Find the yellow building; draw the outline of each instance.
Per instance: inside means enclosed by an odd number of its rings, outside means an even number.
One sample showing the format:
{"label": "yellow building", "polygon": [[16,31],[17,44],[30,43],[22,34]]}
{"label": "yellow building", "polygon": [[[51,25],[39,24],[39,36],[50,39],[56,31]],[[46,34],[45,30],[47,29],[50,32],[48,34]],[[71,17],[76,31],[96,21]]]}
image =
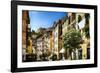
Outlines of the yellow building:
{"label": "yellow building", "polygon": [[28,41],[27,48],[27,54],[30,54],[28,55],[33,54],[32,44],[32,40],[31,37],[28,37]]}
{"label": "yellow building", "polygon": [[[84,29],[88,27],[89,30],[89,25],[90,19],[88,17],[90,16],[86,16],[86,13],[76,13],[76,22],[78,23],[76,23],[78,26],[78,30],[80,30],[82,37],[83,43],[79,45],[81,45],[82,53],[82,59],[89,59],[90,57],[90,38],[88,38],[86,37]],[[88,30],[87,30],[88,32],[90,31]],[[87,22],[88,22],[88,23],[87,24]],[[88,33],[88,35],[89,35],[89,34]]]}
{"label": "yellow building", "polygon": [[[89,14],[83,13],[76,13],[68,12],[68,17],[64,19],[63,18],[64,22],[62,26],[62,34],[64,35],[66,31],[67,31],[73,28],[80,31],[82,36],[83,43],[79,45],[82,47],[80,49],[76,49],[76,53],[75,56],[76,54],[76,59],[89,59],[90,57],[90,38],[87,38],[84,31],[85,28],[89,28],[89,24],[90,20],[89,18]],[[68,50],[67,52],[67,57],[68,55]],[[89,30],[88,31],[89,33]]]}
{"label": "yellow building", "polygon": [[64,22],[62,25],[62,35],[64,35],[67,30],[68,32],[68,17],[65,17]]}

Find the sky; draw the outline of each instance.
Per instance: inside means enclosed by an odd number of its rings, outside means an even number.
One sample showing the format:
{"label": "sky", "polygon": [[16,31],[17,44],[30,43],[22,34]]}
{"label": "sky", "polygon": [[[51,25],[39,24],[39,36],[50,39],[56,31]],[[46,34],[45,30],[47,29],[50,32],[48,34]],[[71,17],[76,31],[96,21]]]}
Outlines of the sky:
{"label": "sky", "polygon": [[52,12],[48,11],[50,12],[46,11],[31,11],[33,10],[29,11],[30,22],[31,30],[35,30],[35,31],[39,28],[41,27],[44,28],[52,27],[54,22],[55,21],[56,21],[64,17],[67,13],[65,12]]}

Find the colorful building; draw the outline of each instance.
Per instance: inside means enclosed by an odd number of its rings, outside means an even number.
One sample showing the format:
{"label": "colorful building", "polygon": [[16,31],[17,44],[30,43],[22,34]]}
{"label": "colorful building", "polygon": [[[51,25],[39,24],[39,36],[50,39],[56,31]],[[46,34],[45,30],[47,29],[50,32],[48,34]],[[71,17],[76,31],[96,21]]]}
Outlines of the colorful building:
{"label": "colorful building", "polygon": [[52,32],[51,28],[45,29],[47,28],[40,28],[37,30],[38,34],[36,40],[37,47],[36,45],[37,58],[39,60],[43,59],[45,56],[45,59],[49,59],[50,54],[51,56],[52,44]]}
{"label": "colorful building", "polygon": [[[82,52],[82,54],[80,55],[82,55],[81,59],[89,59],[90,57],[90,40],[89,27],[90,22],[89,15],[88,13],[76,13],[76,25],[78,26],[77,29],[80,30],[82,36],[83,44],[82,42],[80,52]],[[88,34],[87,35],[87,33],[88,33]]]}
{"label": "colorful building", "polygon": [[[50,60],[53,55],[57,55],[56,56],[55,60],[76,59],[90,59],[90,36],[89,31],[90,19],[90,15],[87,13],[76,13],[68,12],[66,16],[61,19],[57,20],[59,21],[54,22],[53,26],[49,28],[40,28],[36,31],[34,31],[38,34],[31,34],[31,28],[29,22],[29,18],[28,11],[23,11],[22,14],[23,12],[22,17],[23,15],[22,20],[23,28],[22,32],[23,42],[22,40],[23,49],[25,49],[26,53],[27,54],[31,55],[32,54],[36,54],[37,56],[37,60],[41,60],[43,55],[45,55],[45,59]],[[82,39],[82,43],[80,45],[81,47],[80,48],[75,50],[71,52],[71,56],[69,53],[69,50],[67,49],[66,51],[65,48],[63,46],[63,40],[62,42],[63,36],[67,31],[72,30],[70,29],[74,29],[77,30],[81,32]]]}
{"label": "colorful building", "polygon": [[42,55],[42,51],[43,43],[42,36],[39,36],[37,39],[37,43],[36,41],[37,45],[36,51],[37,53],[37,60],[41,60],[40,56]]}
{"label": "colorful building", "polygon": [[23,55],[23,60],[22,58],[23,61],[30,60],[31,60],[33,53],[32,42],[33,44],[32,39],[31,30],[30,23],[29,12],[27,10],[23,10],[22,13],[22,41]]}
{"label": "colorful building", "polygon": [[28,30],[27,27],[28,29],[28,24],[30,24],[29,13],[27,10],[23,10],[22,13],[22,52],[23,50],[22,54],[23,56],[22,61],[25,61],[26,59],[26,53],[27,45],[28,37],[27,32],[28,34]]}
{"label": "colorful building", "polygon": [[28,28],[27,30],[28,26],[28,25],[30,22],[28,11],[24,10],[22,12],[22,48],[25,49],[26,49],[27,45],[27,42],[28,38],[27,34],[28,30],[27,32]]}
{"label": "colorful building", "polygon": [[57,55],[57,60],[59,60],[59,54],[62,47],[62,22],[63,21],[59,20],[58,21],[54,23],[53,28],[53,32],[52,30],[53,36],[53,48],[52,49],[53,53]]}

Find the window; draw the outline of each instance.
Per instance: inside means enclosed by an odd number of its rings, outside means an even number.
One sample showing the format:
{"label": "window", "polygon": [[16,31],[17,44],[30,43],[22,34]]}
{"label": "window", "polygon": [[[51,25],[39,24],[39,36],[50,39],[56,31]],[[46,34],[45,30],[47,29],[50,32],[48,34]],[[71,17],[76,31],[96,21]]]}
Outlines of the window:
{"label": "window", "polygon": [[70,15],[68,18],[68,24],[70,24]]}
{"label": "window", "polygon": [[76,20],[75,19],[75,13],[72,13],[72,21]]}
{"label": "window", "polygon": [[78,52],[78,58],[81,59],[82,59],[82,49],[79,49]]}
{"label": "window", "polygon": [[87,59],[90,59],[90,48],[87,48]]}
{"label": "window", "polygon": [[90,14],[88,13],[85,14],[86,24],[90,24],[89,23]]}
{"label": "window", "polygon": [[57,32],[55,32],[54,38],[58,37],[57,36]]}
{"label": "window", "polygon": [[80,14],[78,17],[78,24],[82,19],[81,15]]}

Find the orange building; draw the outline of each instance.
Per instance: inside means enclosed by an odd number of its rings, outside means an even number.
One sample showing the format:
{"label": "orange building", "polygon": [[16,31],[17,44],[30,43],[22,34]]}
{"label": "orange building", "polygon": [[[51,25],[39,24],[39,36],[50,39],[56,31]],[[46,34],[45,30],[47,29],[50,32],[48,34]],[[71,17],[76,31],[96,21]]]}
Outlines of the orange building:
{"label": "orange building", "polygon": [[27,45],[26,46],[28,37],[27,35],[27,31],[28,25],[30,23],[29,18],[29,16],[28,11],[24,10],[22,12],[22,48],[25,49],[26,49]]}

